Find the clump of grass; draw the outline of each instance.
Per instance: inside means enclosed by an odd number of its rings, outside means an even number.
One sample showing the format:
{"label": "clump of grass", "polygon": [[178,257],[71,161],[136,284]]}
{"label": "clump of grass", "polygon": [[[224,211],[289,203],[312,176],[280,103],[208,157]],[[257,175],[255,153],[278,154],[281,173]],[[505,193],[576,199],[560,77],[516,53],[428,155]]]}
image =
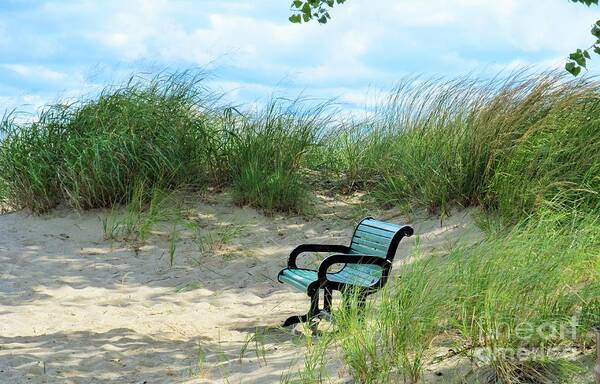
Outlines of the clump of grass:
{"label": "clump of grass", "polygon": [[478,382],[493,384],[498,383],[531,384],[546,384],[569,383],[575,374],[581,373],[582,369],[572,362],[565,359],[557,358],[540,357],[536,358],[519,360],[504,360],[496,361],[493,365],[480,369],[478,373]]}
{"label": "clump of grass", "polygon": [[105,240],[120,240],[132,242],[143,242],[153,230],[156,230],[159,225],[166,222],[175,224],[182,220],[182,210],[181,203],[175,195],[175,192],[168,192],[155,187],[149,190],[141,183],[134,187],[131,199],[127,205],[121,209],[114,207],[107,214],[100,218],[102,224]]}
{"label": "clump of grass", "polygon": [[135,77],[122,88],[107,87],[97,98],[66,105],[58,104],[47,107],[34,122],[24,125],[11,125],[0,145],[0,178],[10,201],[20,208],[29,208],[36,212],[44,212],[62,201],[81,209],[112,206],[126,203],[132,198],[136,185],[142,184],[149,188],[169,189],[201,185],[217,173],[213,171],[215,150],[211,147],[217,127],[211,123],[213,118],[207,107],[212,98],[202,87],[200,78],[184,73],[169,76],[158,76],[150,80]]}
{"label": "clump of grass", "polygon": [[[399,280],[395,281],[364,311],[357,311],[351,307],[341,307],[335,315],[336,330],[332,338],[341,349],[344,360],[357,381],[367,383],[381,383],[398,381],[417,382],[421,379],[424,366],[430,363],[441,339],[451,342],[454,350],[468,357],[478,365],[486,365],[497,383],[529,382],[544,383],[543,378],[568,376],[574,369],[563,369],[568,365],[577,366],[560,358],[560,352],[585,345],[592,322],[585,315],[600,296],[600,238],[598,234],[598,217],[589,217],[567,229],[563,223],[564,218],[549,214],[544,219],[519,226],[508,232],[492,233],[488,239],[472,247],[453,250],[447,257],[432,256],[401,267]],[[537,381],[518,381],[526,376],[541,378]]]}
{"label": "clump of grass", "polygon": [[8,116],[1,121],[5,137],[0,142],[0,187],[3,197],[18,208],[26,208],[41,213],[63,202],[79,209],[86,209],[127,204],[133,197],[136,185],[166,190],[232,186],[238,204],[248,204],[268,211],[300,212],[306,207],[308,192],[303,174],[306,154],[320,139],[320,132],[328,126],[331,117],[327,104],[317,105],[296,101],[273,100],[264,109],[243,113],[232,107],[223,108],[216,105],[217,97],[202,86],[202,78],[186,73],[160,75],[154,78],[134,77],[122,87],[108,87],[96,97],[69,104],[50,105],[30,124],[17,124]]}
{"label": "clump of grass", "polygon": [[379,107],[368,120],[337,134],[326,142],[325,169],[342,176],[341,187],[366,186],[382,205],[418,205],[427,207],[432,212],[446,211],[450,205],[480,205],[491,208],[499,207],[502,216],[514,223],[535,211],[542,205],[571,208],[585,204],[589,211],[597,210],[600,191],[598,150],[600,141],[598,128],[599,83],[593,80],[569,80],[557,73],[531,74],[521,71],[508,76],[485,80],[470,77],[450,80],[434,79],[407,79],[396,87],[387,103]]}
{"label": "clump of grass", "polygon": [[60,185],[56,167],[61,161],[62,155],[63,137],[60,129],[68,120],[70,116],[68,105],[57,104],[41,113],[36,121],[23,128],[7,115],[2,123],[4,136],[0,144],[0,184],[9,203],[16,208],[27,207],[36,212],[41,212],[57,204],[61,198]]}
{"label": "clump of grass", "polygon": [[251,345],[255,346],[253,349],[257,361],[260,367],[263,363],[266,367],[267,363],[267,348],[265,347],[265,343],[266,339],[264,330],[257,329],[254,333],[247,335],[243,344],[240,351],[239,358],[239,363],[241,364],[247,352],[249,352],[252,350]]}
{"label": "clump of grass", "polygon": [[305,165],[307,152],[318,143],[319,133],[329,125],[330,115],[326,113],[328,105],[324,104],[313,107],[305,107],[301,101],[286,102],[282,100],[275,100],[253,116],[236,121],[231,131],[233,139],[228,158],[231,169],[234,197],[238,204],[249,204],[270,211],[301,212],[306,206],[308,193],[306,184],[303,179],[301,172]]}
{"label": "clump of grass", "polygon": [[[394,141],[395,133],[380,125],[372,117],[359,121],[347,121],[324,135],[321,145],[311,154],[311,167],[319,172],[320,177],[332,184],[343,193],[348,193],[358,190],[367,190],[373,187],[380,180],[382,173],[388,162],[391,154],[389,144]],[[332,185],[323,185],[327,188]]]}
{"label": "clump of grass", "polygon": [[214,230],[209,231],[205,234],[198,226],[194,226],[193,230],[195,231],[194,235],[194,240],[197,245],[200,252],[211,254],[223,249],[226,246],[231,243],[232,240],[242,234],[244,227],[240,225],[230,224],[228,225],[224,225]]}

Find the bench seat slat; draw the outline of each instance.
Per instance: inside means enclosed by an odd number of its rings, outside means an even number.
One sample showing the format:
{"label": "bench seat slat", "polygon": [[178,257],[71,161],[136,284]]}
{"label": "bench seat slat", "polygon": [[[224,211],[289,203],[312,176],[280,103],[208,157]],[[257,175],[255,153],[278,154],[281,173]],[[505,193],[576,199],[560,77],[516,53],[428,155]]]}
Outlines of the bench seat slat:
{"label": "bench seat slat", "polygon": [[311,282],[315,281],[317,278],[317,272],[313,271],[312,277],[307,274],[298,275],[298,272],[304,270],[294,269],[285,269],[279,273],[278,280],[283,283],[286,283],[302,291],[306,291]]}
{"label": "bench seat slat", "polygon": [[[362,266],[358,265],[348,265],[338,272],[326,274],[329,281],[366,287],[373,285],[381,278],[381,268],[377,266],[372,266],[366,265]],[[302,291],[306,291],[309,285],[317,280],[317,272],[312,270],[296,269],[285,269],[279,276],[279,281],[287,283]]]}
{"label": "bench seat slat", "polygon": [[381,269],[379,266],[357,265],[351,264],[353,265],[347,265],[341,270],[333,275],[333,278],[339,279],[340,281],[348,284],[352,284],[364,286],[369,286],[375,284],[381,277]]}

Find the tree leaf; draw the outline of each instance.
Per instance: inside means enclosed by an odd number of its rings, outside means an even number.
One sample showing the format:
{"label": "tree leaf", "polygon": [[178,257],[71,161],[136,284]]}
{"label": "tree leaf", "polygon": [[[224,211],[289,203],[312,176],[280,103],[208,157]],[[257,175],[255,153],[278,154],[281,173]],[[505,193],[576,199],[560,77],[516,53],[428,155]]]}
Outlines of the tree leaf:
{"label": "tree leaf", "polygon": [[294,14],[296,15],[292,15],[289,17],[289,21],[293,23],[301,23],[301,16],[298,14]]}
{"label": "tree leaf", "polygon": [[584,56],[583,51],[580,49],[579,48],[576,52],[572,53],[569,55],[569,59],[575,62],[580,66],[585,67],[586,65],[586,60]]}
{"label": "tree leaf", "polygon": [[569,62],[565,64],[565,70],[572,74],[573,76],[577,76],[580,72],[581,71],[581,67],[577,66],[574,62]]}
{"label": "tree leaf", "polygon": [[593,4],[598,4],[598,0],[571,0],[572,2],[577,3],[582,3],[588,6],[592,5]]}

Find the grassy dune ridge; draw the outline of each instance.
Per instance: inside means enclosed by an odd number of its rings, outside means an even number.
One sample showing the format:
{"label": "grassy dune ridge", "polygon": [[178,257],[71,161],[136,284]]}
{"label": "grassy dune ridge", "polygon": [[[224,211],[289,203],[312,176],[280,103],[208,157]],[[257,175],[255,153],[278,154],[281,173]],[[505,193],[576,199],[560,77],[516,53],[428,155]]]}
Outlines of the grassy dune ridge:
{"label": "grassy dune ridge", "polygon": [[392,92],[390,98],[365,120],[339,120],[335,104],[275,99],[257,111],[220,105],[218,96],[203,87],[202,78],[186,73],[151,78],[135,77],[122,87],[108,87],[98,97],[69,104],[50,105],[30,124],[16,124],[6,115],[1,124],[5,137],[0,147],[0,185],[9,204],[42,212],[63,201],[82,209],[126,203],[136,185],[169,189],[232,185],[240,201],[267,210],[301,211],[307,203],[308,186],[326,181],[341,190],[364,189],[383,205],[422,205],[434,212],[446,210],[449,205],[478,205],[499,210],[504,218],[514,223],[544,207],[554,210],[597,211],[600,206],[598,195],[600,190],[598,113],[600,84],[593,79],[568,80],[554,73],[533,75],[521,72],[488,80],[464,78],[450,80],[413,78],[402,81]]}
{"label": "grassy dune ridge", "polygon": [[186,73],[167,76],[163,75],[149,79],[135,77],[121,88],[108,87],[96,98],[67,105],[59,104],[48,106],[33,123],[20,125],[6,117],[2,124],[5,136],[0,146],[0,184],[7,202],[16,208],[26,208],[42,213],[64,201],[80,210],[128,203],[138,186],[168,190],[232,186],[240,203],[248,203],[268,211],[300,211],[306,202],[307,188],[299,174],[307,148],[316,144],[318,129],[327,124],[323,106],[303,108],[303,101],[274,100],[260,111],[240,112],[237,108],[217,105],[219,97],[202,87],[202,79]]}
{"label": "grassy dune ridge", "polygon": [[[186,73],[150,78],[134,78],[121,88],[108,88],[97,97],[72,104],[48,106],[33,123],[17,124],[6,115],[0,126],[5,136],[0,143],[0,200],[9,205],[42,213],[63,202],[79,209],[113,206],[144,198],[143,191],[216,188],[232,188],[236,201],[266,210],[302,213],[310,203],[310,190],[328,188],[342,192],[361,190],[382,206],[422,207],[444,216],[453,205],[483,207],[488,238],[474,247],[453,249],[445,258],[425,256],[401,269],[401,279],[387,289],[363,316],[351,306],[340,310],[335,333],[318,341],[323,346],[334,342],[354,377],[362,383],[385,383],[400,377],[417,382],[439,346],[450,344],[458,354],[472,360],[483,382],[559,382],[582,370],[581,364],[547,352],[551,347],[575,349],[589,354],[590,326],[600,323],[600,230],[600,83],[594,78],[572,80],[555,73],[532,74],[524,70],[492,79],[464,78],[455,79],[415,78],[403,80],[371,116],[362,120],[340,118],[334,103],[275,99],[260,109],[252,110],[222,105],[219,97],[203,86],[202,79]],[[575,333],[522,335],[515,331],[521,326],[536,328],[567,325],[576,318]],[[307,382],[322,380],[314,363],[301,376]],[[527,357],[506,352],[523,349],[538,352]],[[327,348],[311,348],[313,354],[324,354]],[[321,361],[316,355],[306,361]],[[485,359],[474,357],[484,351]]]}
{"label": "grassy dune ridge", "polygon": [[600,132],[598,128],[599,84],[592,80],[567,80],[556,74],[529,75],[519,72],[507,77],[488,80],[466,78],[451,80],[406,80],[395,89],[390,100],[366,123],[367,129],[353,135],[347,131],[325,143],[325,152],[330,154],[330,170],[345,177],[348,185],[367,185],[380,203],[422,205],[433,211],[445,210],[451,204],[476,205],[498,209],[506,219],[514,222],[536,211],[543,205],[558,209],[573,209],[585,206],[586,210],[597,211],[599,207],[600,177],[598,154],[600,147]]}

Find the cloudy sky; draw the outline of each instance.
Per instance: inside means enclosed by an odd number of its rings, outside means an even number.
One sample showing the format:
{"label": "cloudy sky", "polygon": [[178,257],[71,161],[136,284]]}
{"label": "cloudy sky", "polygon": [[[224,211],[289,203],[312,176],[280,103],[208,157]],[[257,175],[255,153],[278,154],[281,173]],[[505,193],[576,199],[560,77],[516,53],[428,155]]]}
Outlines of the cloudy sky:
{"label": "cloudy sky", "polygon": [[[30,110],[52,101],[92,94],[104,85],[118,83],[135,72],[173,71],[192,68],[208,71],[210,86],[225,91],[230,99],[239,103],[259,102],[273,94],[304,95],[326,98],[333,97],[354,106],[366,103],[373,92],[389,89],[402,77],[418,73],[432,75],[455,76],[474,72],[484,76],[524,66],[533,66],[537,70],[562,67],[567,54],[576,48],[590,46],[589,26],[600,17],[600,7],[588,7],[565,0],[352,0],[334,9],[330,24],[289,24],[289,0],[0,0],[0,111],[15,108]],[[598,56],[589,73],[597,73],[600,66]]]}

